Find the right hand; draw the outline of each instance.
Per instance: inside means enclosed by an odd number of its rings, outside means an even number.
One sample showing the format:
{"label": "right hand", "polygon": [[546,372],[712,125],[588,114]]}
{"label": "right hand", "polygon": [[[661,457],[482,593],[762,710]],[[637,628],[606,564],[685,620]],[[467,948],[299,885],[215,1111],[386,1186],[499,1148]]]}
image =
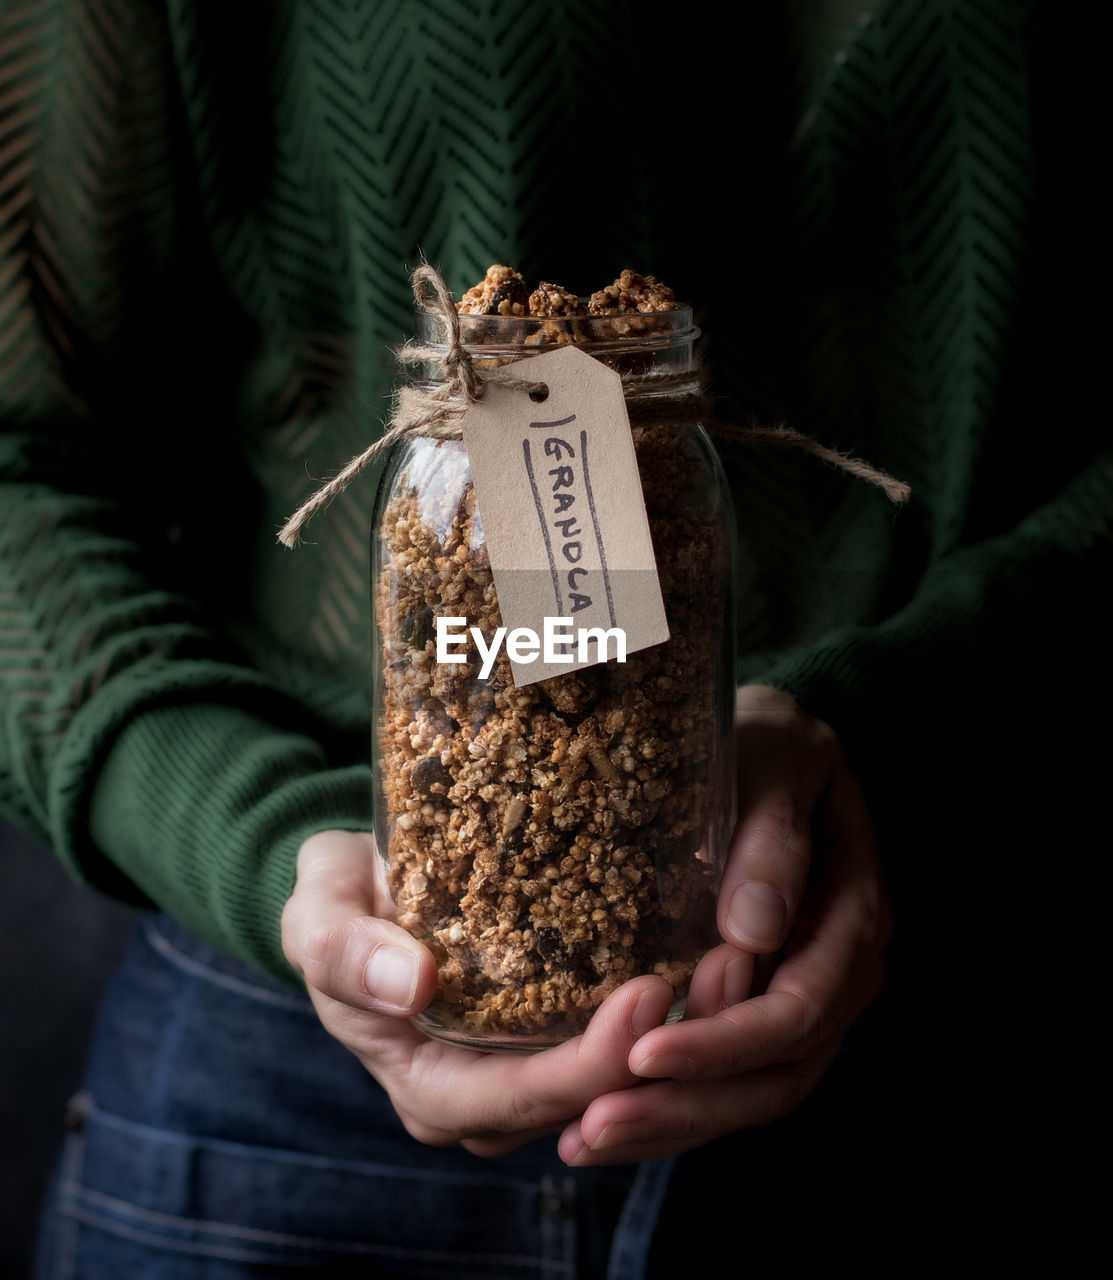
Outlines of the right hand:
{"label": "right hand", "polygon": [[352,1052],[385,1090],[408,1132],[419,1141],[436,1147],[460,1143],[476,1155],[495,1156],[562,1127],[581,1116],[593,1099],[640,1083],[627,1064],[633,1044],[645,1033],[664,1022],[673,995],[661,978],[643,977],[624,984],[600,1006],[584,1034],[548,1051],[524,1054],[483,1053],[426,1037],[408,1018],[425,1008],[436,990],[436,964],[428,950],[387,918],[389,899],[373,836],[328,830],[312,836],[299,850],[296,886],[282,916],[282,942],[287,959],[302,975],[322,1025]]}

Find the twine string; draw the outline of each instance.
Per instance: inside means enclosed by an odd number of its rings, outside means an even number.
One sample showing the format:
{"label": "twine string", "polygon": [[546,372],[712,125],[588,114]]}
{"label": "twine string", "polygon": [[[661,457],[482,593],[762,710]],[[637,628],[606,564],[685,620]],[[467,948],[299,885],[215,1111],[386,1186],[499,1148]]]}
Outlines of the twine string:
{"label": "twine string", "polygon": [[403,387],[397,392],[389,429],[349,462],[295,511],[278,532],[278,541],[290,549],[297,546],[307,522],[337,496],[377,458],[403,437],[420,436],[441,439],[460,438],[459,421],[469,406],[482,397],[484,385],[489,382],[511,383],[527,393],[536,391],[542,384],[505,376],[499,368],[480,372],[461,341],[459,320],[455,304],[441,276],[429,264],[421,264],[412,275],[412,288],[417,307],[440,318],[445,326],[445,346],[426,347],[408,342],[394,354],[402,364],[435,363],[441,366],[445,379],[433,387]]}
{"label": "twine string", "polygon": [[[446,352],[438,358],[442,361],[446,377],[445,385],[459,391],[467,403],[472,403],[479,397],[481,384],[472,361],[461,343],[459,317],[453,300],[441,276],[428,264],[424,263],[413,272],[412,289],[417,306],[430,314],[439,315],[445,327],[447,344]],[[414,354],[412,350],[404,356],[409,363],[423,357]],[[427,286],[433,289],[435,302],[429,301]]]}
{"label": "twine string", "polygon": [[725,423],[708,423],[708,431],[727,435],[735,442],[744,445],[765,445],[799,447],[849,475],[880,488],[895,505],[900,506],[906,503],[912,495],[910,486],[869,463],[826,446],[798,430],[784,426],[772,427],[741,427]]}
{"label": "twine string", "polygon": [[[445,346],[422,346],[409,342],[395,353],[402,364],[432,363],[441,365],[445,379],[433,387],[403,387],[397,392],[389,429],[351,460],[292,514],[277,534],[279,542],[290,549],[297,546],[308,521],[341,493],[366,467],[403,437],[418,436],[440,439],[460,439],[460,419],[482,395],[485,383],[512,385],[527,393],[536,393],[545,386],[495,368],[479,370],[461,340],[459,318],[451,295],[438,271],[424,263],[413,271],[412,286],[417,307],[443,320]],[[693,391],[691,372],[621,375],[632,422],[643,423],[668,417],[681,425],[706,418],[706,401],[701,390]],[[903,505],[912,494],[909,486],[868,463],[837,451],[792,428],[739,427],[715,422],[709,428],[745,445],[795,446],[852,476],[879,487],[895,505]]]}

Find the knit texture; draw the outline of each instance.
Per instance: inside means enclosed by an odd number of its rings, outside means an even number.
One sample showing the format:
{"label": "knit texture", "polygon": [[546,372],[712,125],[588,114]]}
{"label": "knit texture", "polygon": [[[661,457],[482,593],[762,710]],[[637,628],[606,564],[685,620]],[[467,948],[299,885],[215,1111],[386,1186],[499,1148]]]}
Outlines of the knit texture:
{"label": "knit texture", "polygon": [[1049,371],[1063,355],[1061,165],[1054,148],[1057,48],[1038,5],[815,0],[685,27],[673,6],[309,0],[215,7],[178,0],[4,0],[0,14],[0,803],[97,889],[165,908],[212,943],[288,979],[277,933],[299,843],[313,830],[370,826],[368,541],[375,476],[365,476],[314,523],[296,554],[276,546],[274,530],[311,490],[380,431],[394,375],[388,348],[411,334],[408,274],[424,253],[459,293],[497,261],[587,293],[629,266],[661,276],[697,308],[712,392],[731,421],[785,422],[911,483],[914,502],[899,515],[874,491],[802,454],[723,447],[737,495],[741,541],[743,677],[775,681],[840,730],[872,792],[924,807],[915,784],[956,725],[971,758],[1009,736],[1018,673],[1069,667],[1089,619],[1083,605],[1108,572],[1113,463],[1095,419],[1072,409]]}

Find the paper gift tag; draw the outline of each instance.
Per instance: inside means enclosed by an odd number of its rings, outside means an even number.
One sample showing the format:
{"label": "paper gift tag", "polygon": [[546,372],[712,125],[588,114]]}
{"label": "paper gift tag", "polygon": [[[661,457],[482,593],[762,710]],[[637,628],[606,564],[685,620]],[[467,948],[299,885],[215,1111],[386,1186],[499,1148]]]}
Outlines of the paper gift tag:
{"label": "paper gift tag", "polygon": [[512,364],[501,371],[511,380],[547,386],[548,396],[538,402],[524,388],[491,382],[463,419],[462,434],[470,460],[480,517],[487,542],[515,684],[522,686],[615,657],[623,644],[627,655],[669,639],[627,410],[618,373],[572,346]]}

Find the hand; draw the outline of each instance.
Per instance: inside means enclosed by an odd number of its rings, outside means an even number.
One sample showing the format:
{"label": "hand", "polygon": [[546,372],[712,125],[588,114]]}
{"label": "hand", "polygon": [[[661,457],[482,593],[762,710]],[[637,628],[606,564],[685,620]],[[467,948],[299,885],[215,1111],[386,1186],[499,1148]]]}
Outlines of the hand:
{"label": "hand", "polygon": [[[881,990],[884,948],[891,930],[890,913],[872,829],[861,792],[833,730],[805,714],[791,697],[771,688],[750,685],[739,692],[736,721],[739,756],[739,817],[720,891],[719,928],[725,943],[704,957],[694,976],[685,1021],[651,1030],[633,1046],[628,1064],[643,1086],[601,1095],[563,1133],[558,1146],[563,1160],[576,1165],[630,1162],[678,1153],[734,1131],[770,1121],[790,1112],[807,1096],[835,1056],[847,1028]],[[754,975],[763,966],[770,969],[767,984]]]}
{"label": "hand", "polygon": [[299,852],[296,886],[282,917],[282,936],[286,958],[302,975],[324,1028],[351,1050],[385,1089],[405,1127],[420,1142],[440,1146],[461,1142],[476,1155],[499,1155],[544,1134],[559,1131],[600,1095],[627,1088],[639,1082],[628,1064],[632,1049],[648,1029],[663,1023],[673,994],[662,978],[642,977],[622,986],[602,1004],[583,1035],[556,1048],[531,1055],[484,1054],[428,1038],[406,1019],[427,1005],[436,987],[436,965],[429,951],[388,919],[389,899],[373,837],[330,830],[309,838]]}

